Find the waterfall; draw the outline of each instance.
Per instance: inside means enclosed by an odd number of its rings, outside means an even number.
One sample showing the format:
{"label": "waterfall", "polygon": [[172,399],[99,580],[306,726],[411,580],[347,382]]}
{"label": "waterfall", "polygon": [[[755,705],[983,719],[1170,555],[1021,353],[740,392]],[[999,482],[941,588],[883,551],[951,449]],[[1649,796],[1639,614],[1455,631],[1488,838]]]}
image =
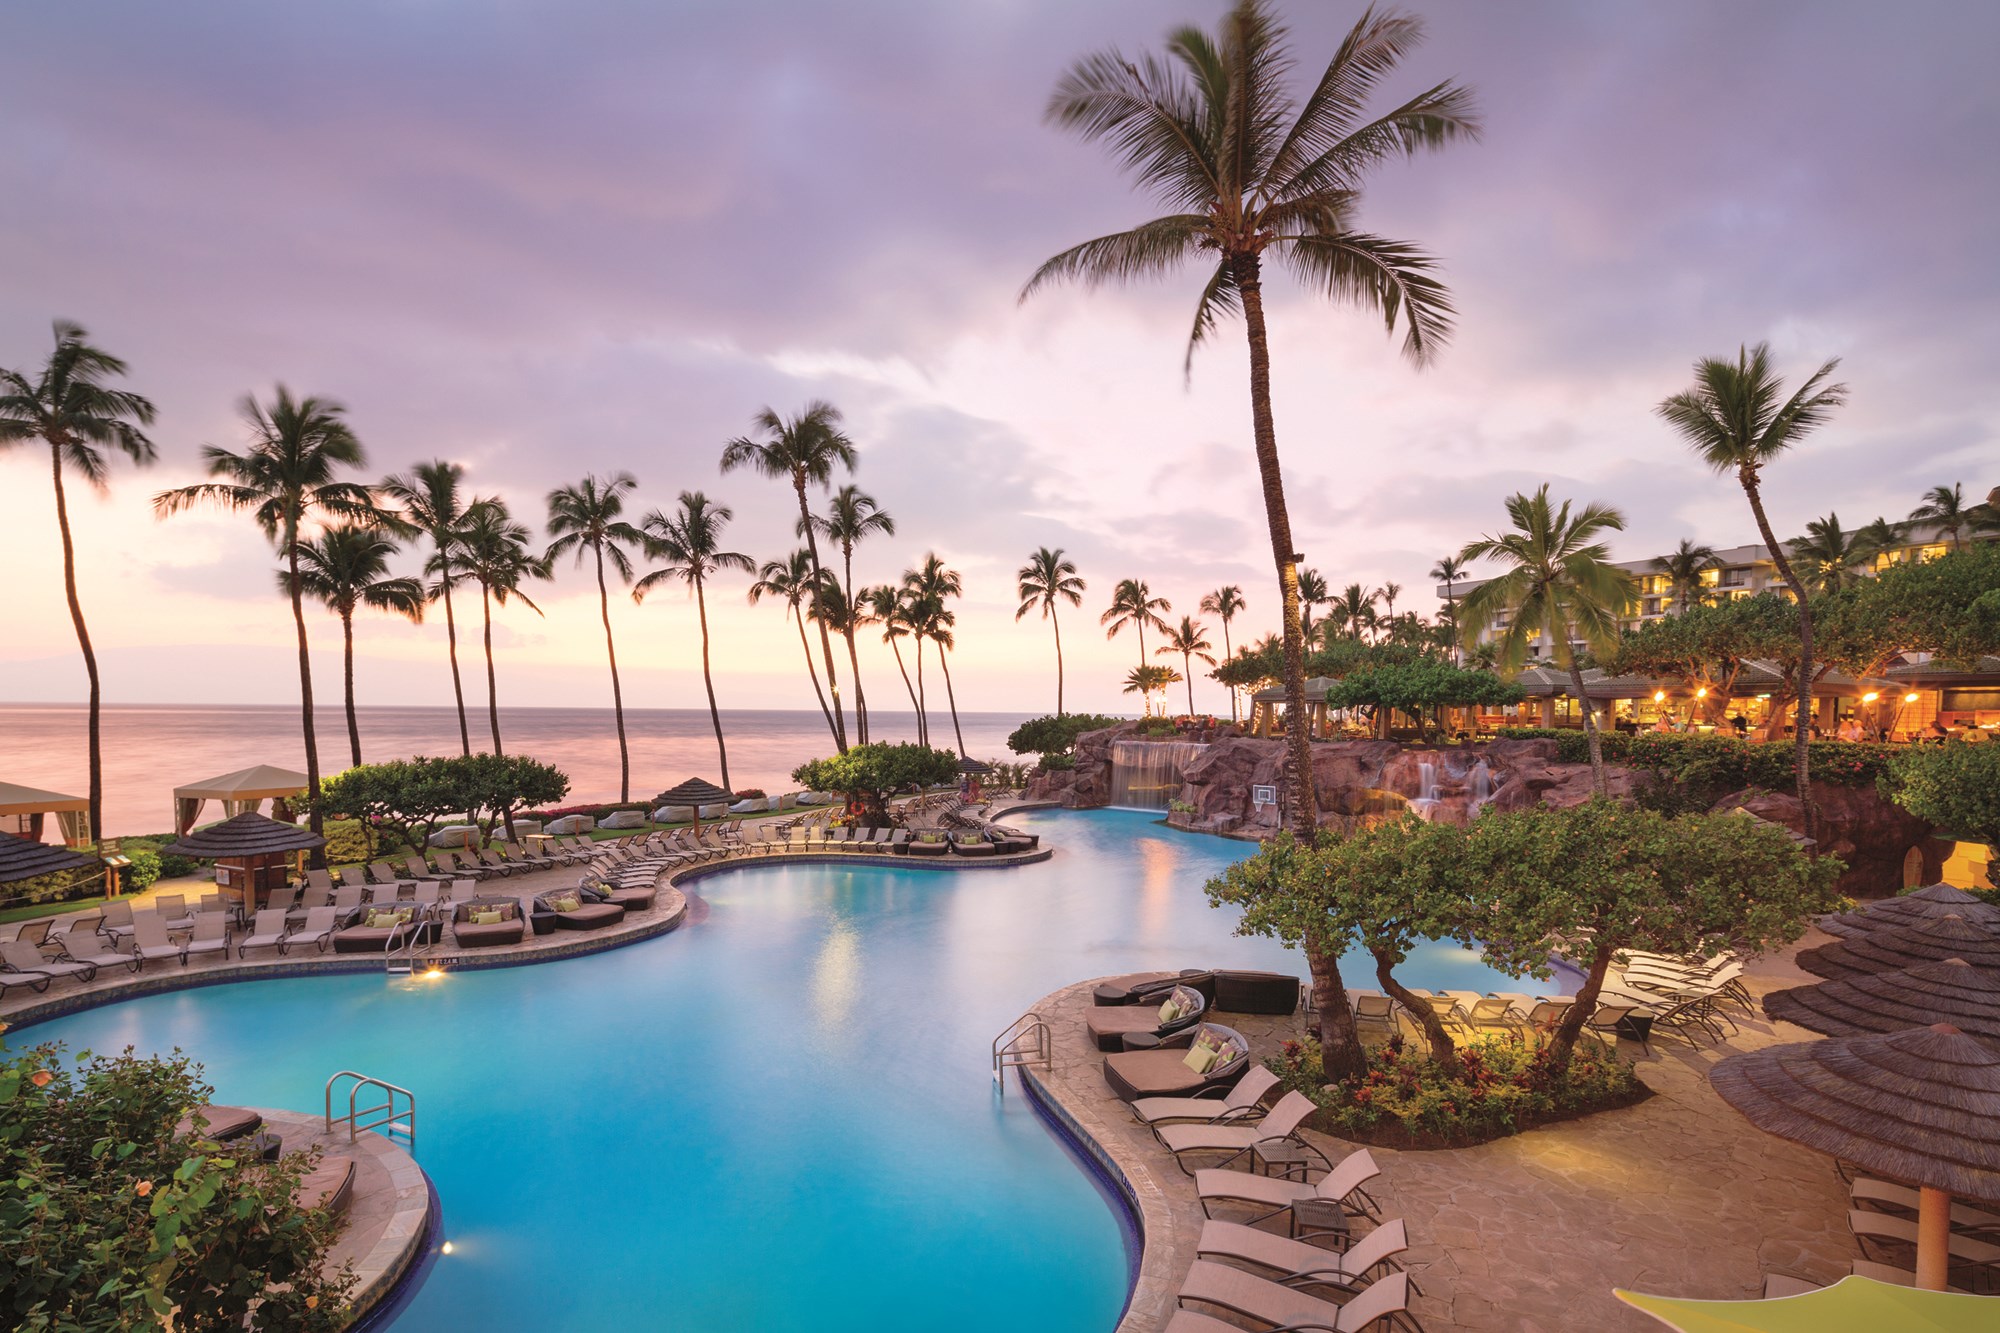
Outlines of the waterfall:
{"label": "waterfall", "polygon": [[1198,743],[1179,741],[1122,741],[1114,741],[1110,748],[1109,804],[1118,807],[1164,810],[1180,795],[1183,771],[1206,748]]}
{"label": "waterfall", "polygon": [[1428,820],[1438,803],[1438,778],[1437,765],[1429,760],[1419,761],[1419,795],[1408,803],[1410,807],[1420,818]]}
{"label": "waterfall", "polygon": [[1485,758],[1481,757],[1476,762],[1468,774],[1470,797],[1469,812],[1474,815],[1492,801],[1491,770]]}

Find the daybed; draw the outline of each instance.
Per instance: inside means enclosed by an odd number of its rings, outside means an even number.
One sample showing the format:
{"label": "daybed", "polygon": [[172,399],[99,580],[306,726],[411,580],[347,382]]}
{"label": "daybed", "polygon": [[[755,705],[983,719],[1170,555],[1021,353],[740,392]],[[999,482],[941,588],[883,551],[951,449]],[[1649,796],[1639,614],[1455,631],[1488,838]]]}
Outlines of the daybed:
{"label": "daybed", "polygon": [[[1122,1101],[1131,1102],[1143,1097],[1196,1096],[1213,1089],[1232,1087],[1249,1067],[1249,1042],[1234,1030],[1215,1023],[1202,1023],[1165,1039],[1155,1050],[1129,1050],[1107,1056],[1104,1063],[1104,1079]],[[1222,1046],[1223,1055],[1203,1071],[1188,1065],[1189,1047],[1203,1034]]]}
{"label": "daybed", "polygon": [[403,947],[414,933],[418,935],[420,943],[434,943],[439,937],[442,927],[436,920],[421,917],[416,903],[406,903],[393,906],[380,905],[361,909],[351,924],[333,934],[332,944],[334,953],[385,953]]}
{"label": "daybed", "polygon": [[930,857],[945,856],[950,850],[950,845],[942,834],[917,834],[903,847],[903,851],[909,856]]}
{"label": "daybed", "polygon": [[550,917],[556,929],[580,931],[599,929],[617,924],[625,916],[625,908],[612,903],[587,901],[579,888],[569,888],[546,892],[534,897],[534,910],[537,917]]}
{"label": "daybed", "polygon": [[1165,1038],[1198,1022],[1208,1007],[1199,992],[1188,986],[1177,986],[1162,996],[1160,1005],[1137,1004],[1118,1006],[1098,1006],[1086,1011],[1086,1030],[1100,1051],[1126,1051],[1128,1038],[1144,1035],[1151,1038]]}
{"label": "daybed", "polygon": [[1212,989],[1212,974],[1202,969],[1183,969],[1178,972],[1144,972],[1115,977],[1097,985],[1093,992],[1094,1003],[1101,1006],[1149,1003],[1156,1005],[1177,985],[1188,985],[1207,994],[1203,984]]}
{"label": "daybed", "polygon": [[461,947],[478,948],[521,943],[527,926],[518,901],[510,898],[474,898],[453,907],[451,920],[453,940]]}

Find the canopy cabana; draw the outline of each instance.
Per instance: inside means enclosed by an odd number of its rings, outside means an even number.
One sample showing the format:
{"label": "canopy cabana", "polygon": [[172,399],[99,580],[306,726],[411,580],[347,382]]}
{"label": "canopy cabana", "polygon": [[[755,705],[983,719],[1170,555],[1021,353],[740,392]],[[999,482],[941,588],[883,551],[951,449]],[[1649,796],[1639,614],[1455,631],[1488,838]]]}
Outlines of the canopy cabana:
{"label": "canopy cabana", "polygon": [[45,814],[56,813],[66,843],[73,846],[88,840],[87,815],[89,806],[88,799],[8,782],[0,782],[0,817],[11,816],[22,822],[15,831],[35,841],[41,840]]}
{"label": "canopy cabana", "polygon": [[285,800],[303,793],[309,783],[305,774],[269,765],[259,765],[175,788],[175,831],[183,835],[193,828],[203,803],[209,799],[223,802],[225,817],[259,810],[264,799]]}
{"label": "canopy cabana", "polygon": [[184,835],[161,851],[216,862],[216,884],[225,896],[238,902],[246,915],[255,912],[272,890],[284,887],[291,871],[296,868],[303,879],[304,853],[324,846],[325,840],[307,829],[273,820],[253,811],[245,811],[217,824]]}

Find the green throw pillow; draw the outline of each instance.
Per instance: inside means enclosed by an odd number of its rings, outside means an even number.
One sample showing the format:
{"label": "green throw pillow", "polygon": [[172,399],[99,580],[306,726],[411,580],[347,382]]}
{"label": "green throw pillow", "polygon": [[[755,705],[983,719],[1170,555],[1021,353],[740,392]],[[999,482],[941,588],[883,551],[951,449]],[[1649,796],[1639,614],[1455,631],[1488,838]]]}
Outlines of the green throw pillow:
{"label": "green throw pillow", "polygon": [[389,911],[371,911],[368,915],[365,923],[368,928],[375,929],[382,929],[391,927],[397,924],[399,919],[396,913]]}
{"label": "green throw pillow", "polygon": [[477,925],[489,925],[500,924],[503,920],[503,915],[497,908],[492,910],[474,911],[470,916],[471,923]]}
{"label": "green throw pillow", "polygon": [[574,896],[566,896],[552,900],[549,905],[556,913],[570,913],[579,910],[581,904],[579,899]]}
{"label": "green throw pillow", "polygon": [[1206,1075],[1215,1064],[1217,1052],[1198,1044],[1190,1048],[1183,1062],[1186,1068],[1199,1075]]}

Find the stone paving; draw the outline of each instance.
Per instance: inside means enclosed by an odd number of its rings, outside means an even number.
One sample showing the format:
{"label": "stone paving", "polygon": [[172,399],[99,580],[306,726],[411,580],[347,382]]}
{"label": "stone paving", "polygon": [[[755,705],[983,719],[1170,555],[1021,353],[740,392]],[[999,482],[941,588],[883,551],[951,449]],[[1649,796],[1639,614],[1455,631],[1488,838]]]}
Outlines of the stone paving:
{"label": "stone paving", "polygon": [[[1845,1226],[1846,1192],[1829,1157],[1756,1130],[1709,1089],[1705,1071],[1730,1051],[1814,1038],[1806,1030],[1766,1019],[1737,1017],[1740,1032],[1725,1045],[1696,1051],[1681,1041],[1655,1042],[1650,1057],[1629,1041],[1620,1044],[1656,1095],[1639,1105],[1544,1128],[1473,1148],[1423,1152],[1371,1149],[1384,1176],[1371,1188],[1387,1215],[1404,1217],[1410,1238],[1409,1266],[1423,1289],[1412,1310],[1429,1330],[1648,1330],[1658,1325],[1614,1299],[1613,1286],[1691,1297],[1744,1298],[1760,1295],[1763,1273],[1777,1269],[1820,1282],[1842,1277],[1857,1253]],[[1058,992],[1032,1007],[1053,1018],[1055,1062],[1038,1080],[1072,1122],[1096,1139],[1139,1203],[1146,1243],[1133,1300],[1118,1333],[1157,1333],[1168,1321],[1203,1219],[1190,1180],[1130,1116],[1102,1080],[1100,1056],[1082,1033],[1090,982]],[[1279,1019],[1224,1014],[1218,1018],[1244,1033],[1260,1056],[1299,1030],[1304,1017]],[[1790,950],[1752,965],[1746,978],[1754,994],[1814,980],[1792,965]],[[1356,1145],[1313,1135],[1335,1160]],[[1816,931],[1800,947],[1825,941]]]}

